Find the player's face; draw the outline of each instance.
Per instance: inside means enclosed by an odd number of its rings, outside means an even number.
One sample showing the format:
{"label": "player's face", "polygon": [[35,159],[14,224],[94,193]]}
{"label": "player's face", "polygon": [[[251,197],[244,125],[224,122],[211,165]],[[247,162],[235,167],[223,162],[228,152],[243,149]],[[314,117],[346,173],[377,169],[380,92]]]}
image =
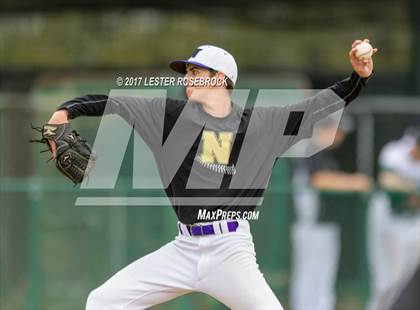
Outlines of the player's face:
{"label": "player's face", "polygon": [[415,144],[415,145],[411,150],[411,156],[414,160],[419,161],[420,161],[420,144]]}
{"label": "player's face", "polygon": [[194,79],[203,78],[210,78],[214,76],[216,74],[213,72],[211,72],[207,69],[196,66],[195,65],[187,64],[185,78],[191,79],[192,83],[189,84],[186,88],[186,94],[188,98],[189,98],[194,90],[195,89],[199,89],[208,88],[208,86],[205,86],[193,85],[194,81]]}

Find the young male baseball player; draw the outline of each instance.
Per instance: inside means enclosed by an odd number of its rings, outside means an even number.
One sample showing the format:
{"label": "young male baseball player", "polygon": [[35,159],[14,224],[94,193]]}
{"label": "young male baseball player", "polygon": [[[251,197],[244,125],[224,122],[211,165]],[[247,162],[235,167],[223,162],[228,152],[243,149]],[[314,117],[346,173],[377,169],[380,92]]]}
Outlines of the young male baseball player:
{"label": "young male baseball player", "polygon": [[[241,107],[231,101],[231,89],[236,84],[238,73],[236,63],[232,55],[219,47],[204,45],[197,48],[188,60],[175,61],[170,64],[171,68],[182,74],[191,81],[185,89],[189,101],[164,98],[113,97],[104,95],[89,95],[73,99],[61,105],[50,120],[49,124],[60,124],[80,116],[100,116],[106,114],[118,114],[132,126],[153,152],[164,187],[178,218],[179,233],[174,240],[155,251],[131,263],[89,294],[86,309],[144,309],[194,291],[208,294],[232,309],[282,309],[281,305],[266,282],[258,267],[248,221],[240,218],[221,220],[216,218],[209,220],[198,219],[199,210],[216,211],[220,209],[238,213],[254,210],[263,194],[276,159],[286,150],[301,139],[310,137],[313,124],[327,115],[343,107],[357,96],[373,71],[372,59],[360,60],[355,56],[356,46],[363,42],[355,40],[349,53],[350,61],[354,70],[350,77],[295,105],[266,107]],[[214,78],[225,83],[201,86],[196,78]],[[53,156],[56,149],[52,143]]]}
{"label": "young male baseball player", "polygon": [[[372,291],[367,308],[371,310],[382,309],[386,307],[397,309],[395,306],[391,307],[391,303],[395,302],[402,290],[402,286],[406,286],[408,281],[407,277],[412,277],[416,268],[420,266],[420,127],[408,127],[400,139],[386,143],[380,152],[378,160],[379,170],[378,182],[382,190],[374,194],[368,210],[368,220],[369,234],[368,242],[369,256],[372,279]],[[408,305],[400,308],[410,308]],[[405,299],[400,297],[401,302]]]}

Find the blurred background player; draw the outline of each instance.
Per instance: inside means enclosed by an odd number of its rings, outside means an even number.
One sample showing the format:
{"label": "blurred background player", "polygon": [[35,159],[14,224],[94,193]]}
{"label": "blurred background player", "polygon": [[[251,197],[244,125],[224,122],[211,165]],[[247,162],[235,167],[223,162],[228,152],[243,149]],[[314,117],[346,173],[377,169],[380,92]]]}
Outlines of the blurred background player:
{"label": "blurred background player", "polygon": [[372,295],[369,306],[370,309],[382,309],[391,303],[398,295],[404,282],[413,274],[413,270],[418,266],[420,257],[420,127],[409,127],[401,138],[386,144],[381,151],[379,158],[379,182],[382,192],[375,195],[371,203],[369,220],[370,234],[370,259],[372,278]]}
{"label": "blurred background player", "polygon": [[333,221],[320,219],[328,212],[328,208],[338,209],[338,205],[329,205],[321,198],[319,193],[323,191],[356,192],[365,192],[371,189],[372,183],[369,177],[361,173],[345,171],[338,157],[337,151],[340,147],[348,134],[353,128],[353,123],[350,117],[344,117],[338,127],[339,118],[332,116],[321,122],[318,127],[314,129],[314,143],[320,146],[328,144],[329,139],[333,139],[332,146],[308,158],[297,160],[294,178],[294,194],[296,220],[292,227],[292,271],[290,295],[291,309],[318,309],[326,310],[335,308],[335,286],[339,263],[341,246],[340,241],[340,226]]}

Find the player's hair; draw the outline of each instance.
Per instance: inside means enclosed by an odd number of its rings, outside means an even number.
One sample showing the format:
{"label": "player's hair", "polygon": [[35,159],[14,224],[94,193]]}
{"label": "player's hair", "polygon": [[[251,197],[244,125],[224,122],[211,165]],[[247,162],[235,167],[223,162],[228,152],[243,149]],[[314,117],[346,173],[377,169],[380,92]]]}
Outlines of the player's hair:
{"label": "player's hair", "polygon": [[405,130],[405,134],[414,138],[417,145],[420,145],[420,126],[410,126]]}
{"label": "player's hair", "polygon": [[226,88],[230,90],[233,90],[234,86],[234,85],[231,79],[227,78],[227,84]]}

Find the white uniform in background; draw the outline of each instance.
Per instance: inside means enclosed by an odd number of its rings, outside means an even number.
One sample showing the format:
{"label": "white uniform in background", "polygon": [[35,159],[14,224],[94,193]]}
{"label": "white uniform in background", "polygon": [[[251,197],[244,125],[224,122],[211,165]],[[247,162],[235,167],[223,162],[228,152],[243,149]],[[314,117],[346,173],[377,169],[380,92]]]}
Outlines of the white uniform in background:
{"label": "white uniform in background", "polygon": [[320,206],[318,193],[309,187],[309,177],[306,172],[298,169],[295,174],[294,179],[294,193],[295,211],[297,219],[293,224],[291,237],[292,241],[292,268],[290,294],[290,307],[294,310],[333,310],[335,307],[335,286],[338,269],[338,265],[340,252],[340,230],[338,225],[333,223],[319,223],[318,218]]}
{"label": "white uniform in background", "polygon": [[[373,197],[368,214],[369,226],[369,259],[372,278],[371,283],[371,298],[367,308],[382,310],[385,304],[390,304],[386,300],[390,299],[390,294],[399,290],[399,283],[413,272],[420,260],[420,210],[415,211],[415,214],[405,215],[398,215],[393,212],[389,198],[385,193],[378,193]],[[420,187],[420,162],[413,159],[410,155],[410,150],[415,142],[414,138],[405,134],[401,139],[386,144],[380,154],[379,161],[381,168],[392,172],[414,183],[418,191]]]}

